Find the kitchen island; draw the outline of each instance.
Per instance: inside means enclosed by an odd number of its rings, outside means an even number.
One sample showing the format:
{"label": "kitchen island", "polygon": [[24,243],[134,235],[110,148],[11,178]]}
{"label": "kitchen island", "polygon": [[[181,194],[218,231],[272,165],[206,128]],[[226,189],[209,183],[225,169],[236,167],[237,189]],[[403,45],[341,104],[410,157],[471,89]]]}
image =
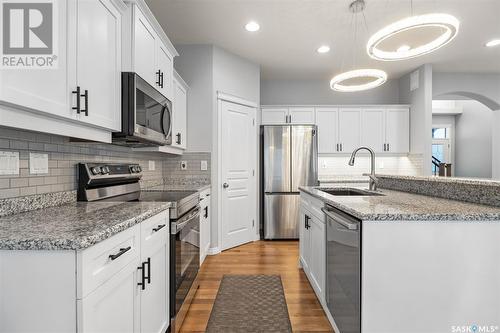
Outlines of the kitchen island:
{"label": "kitchen island", "polygon": [[[459,332],[459,328],[475,326],[496,328],[500,325],[500,267],[498,259],[500,255],[500,208],[481,204],[387,189],[383,188],[373,195],[343,196],[330,195],[322,190],[336,188],[340,185],[325,185],[321,187],[301,187],[300,262],[333,326],[341,332],[385,333],[422,332]],[[488,183],[488,191],[500,190],[500,184]],[[415,186],[405,184],[401,187],[417,191]],[[469,196],[474,200],[484,200],[481,195]],[[349,188],[366,187],[362,185],[348,184]],[[391,178],[389,188],[398,180]],[[444,191],[453,195],[454,191]]]}

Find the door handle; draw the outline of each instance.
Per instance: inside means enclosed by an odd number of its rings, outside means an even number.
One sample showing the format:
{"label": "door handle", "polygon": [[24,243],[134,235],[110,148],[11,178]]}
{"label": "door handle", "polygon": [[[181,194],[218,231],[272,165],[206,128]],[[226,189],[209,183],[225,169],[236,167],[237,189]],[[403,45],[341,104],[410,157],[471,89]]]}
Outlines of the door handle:
{"label": "door handle", "polygon": [[161,86],[161,70],[158,70],[156,73],[158,77],[157,78],[156,84],[159,86]]}
{"label": "door handle", "polygon": [[204,218],[208,218],[208,207],[207,205],[204,209]]}
{"label": "door handle", "polygon": [[85,113],[85,116],[88,116],[88,90],[85,90],[83,95],[80,96],[83,97],[84,97],[84,101],[85,109],[82,109],[81,112]]}
{"label": "door handle", "polygon": [[80,86],[77,86],[76,90],[71,92],[74,94],[76,94],[76,107],[72,107],[73,110],[76,110],[77,114],[80,114],[81,110],[80,98],[81,96],[81,90]]}
{"label": "door handle", "polygon": [[177,133],[176,135],[177,139],[176,140],[176,144],[181,144],[181,133]]}
{"label": "door handle", "polygon": [[228,188],[229,186],[229,184],[225,182],[224,184],[223,182],[223,188]]}

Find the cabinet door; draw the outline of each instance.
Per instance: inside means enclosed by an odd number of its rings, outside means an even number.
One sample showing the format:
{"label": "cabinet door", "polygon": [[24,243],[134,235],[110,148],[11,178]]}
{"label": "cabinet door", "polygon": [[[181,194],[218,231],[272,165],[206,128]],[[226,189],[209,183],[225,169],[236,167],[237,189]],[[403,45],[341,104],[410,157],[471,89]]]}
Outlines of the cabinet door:
{"label": "cabinet door", "polygon": [[318,153],[334,153],[338,152],[338,108],[316,108],[316,121],[318,132]]}
{"label": "cabinet door", "polygon": [[351,153],[352,151],[360,146],[361,138],[360,127],[361,129],[361,109],[356,109],[353,108],[349,109],[339,109],[339,137],[340,151],[346,153]]}
{"label": "cabinet door", "polygon": [[295,124],[315,124],[315,119],[314,108],[312,107],[294,107],[289,109],[290,123]]}
{"label": "cabinet door", "polygon": [[142,261],[150,263],[144,265],[149,277],[144,290],[140,288],[141,320],[141,333],[161,333],[165,332],[169,324],[169,285],[168,280],[169,264],[169,251],[168,232],[158,232],[158,237],[150,247],[142,253]]}
{"label": "cabinet door", "polygon": [[325,227],[324,223],[314,216],[310,222],[310,229],[309,227],[310,238],[311,254],[309,271],[310,269],[311,282],[318,295],[321,300],[325,300],[325,273],[326,269]]}
{"label": "cabinet door", "polygon": [[[50,114],[68,118],[76,118],[76,112],[71,109],[72,97],[71,92],[75,82],[71,82],[69,77],[70,67],[74,66],[74,60],[69,58],[69,54],[73,52],[76,47],[74,32],[75,13],[73,7],[69,6],[67,1],[57,1],[55,4],[57,9],[58,27],[57,34],[58,46],[55,50],[57,57],[57,68],[49,69],[4,69],[0,70],[0,101],[2,101]],[[72,52],[68,52],[70,48]]]}
{"label": "cabinet door", "polygon": [[174,88],[173,112],[172,135],[172,146],[173,146],[185,149],[186,148],[187,124],[187,90],[179,81],[174,78]]}
{"label": "cabinet door", "polygon": [[161,93],[166,97],[171,100],[173,99],[173,57],[165,46],[158,40],[157,56],[158,62],[158,68],[161,72],[162,77],[161,80],[161,84],[158,88]]}
{"label": "cabinet door", "polygon": [[300,211],[298,224],[299,226],[299,251],[300,259],[302,263],[302,267],[305,272],[309,272],[310,268],[310,234],[307,228],[307,220],[312,215],[304,208],[302,202]]}
{"label": "cabinet door", "polygon": [[134,35],[135,39],[134,46],[134,67],[136,73],[154,87],[158,88],[158,78],[156,66],[156,62],[157,48],[156,50],[157,37],[156,33],[148,21],[139,9],[135,6],[135,25],[134,29],[135,31]]}
{"label": "cabinet door", "polygon": [[376,152],[384,152],[385,136],[385,109],[365,109],[362,111],[361,124],[361,145],[366,146],[372,148]]}
{"label": "cabinet door", "polygon": [[394,153],[409,153],[409,138],[410,134],[409,125],[409,108],[402,108],[400,109],[387,109],[386,114],[386,142],[388,145],[388,151]]}
{"label": "cabinet door", "polygon": [[77,86],[81,87],[82,93],[88,89],[88,97],[81,97],[81,109],[87,109],[87,117],[83,111],[80,115],[80,120],[97,126],[120,131],[121,114],[121,13],[110,1],[98,0],[77,0],[77,19]]}
{"label": "cabinet door", "polygon": [[287,120],[288,112],[288,108],[262,108],[261,110],[261,114],[262,118],[261,121],[262,125],[284,124],[286,124]]}
{"label": "cabinet door", "polygon": [[77,301],[78,311],[78,332],[86,333],[105,332],[116,332],[131,333],[140,332],[140,316],[139,291],[137,287],[137,267],[139,262],[138,258],[129,264],[104,284],[91,293],[87,297]]}

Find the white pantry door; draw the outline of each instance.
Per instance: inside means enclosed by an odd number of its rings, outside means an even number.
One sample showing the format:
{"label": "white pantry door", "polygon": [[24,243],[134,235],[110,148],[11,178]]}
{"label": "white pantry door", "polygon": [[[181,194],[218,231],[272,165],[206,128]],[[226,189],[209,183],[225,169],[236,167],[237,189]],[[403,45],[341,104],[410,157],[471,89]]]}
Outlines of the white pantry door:
{"label": "white pantry door", "polygon": [[256,108],[241,105],[221,100],[221,164],[222,176],[221,180],[222,186],[221,202],[222,206],[221,222],[222,230],[222,240],[221,245],[223,250],[237,246],[254,240],[255,236],[256,204],[255,165],[257,140],[254,120],[255,118]]}

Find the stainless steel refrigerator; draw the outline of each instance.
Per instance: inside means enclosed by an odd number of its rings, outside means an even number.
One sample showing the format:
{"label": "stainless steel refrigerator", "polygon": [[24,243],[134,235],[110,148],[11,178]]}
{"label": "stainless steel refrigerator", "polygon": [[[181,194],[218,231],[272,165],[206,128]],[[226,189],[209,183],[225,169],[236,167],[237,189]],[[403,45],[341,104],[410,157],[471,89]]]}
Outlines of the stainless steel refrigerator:
{"label": "stainless steel refrigerator", "polygon": [[297,239],[299,235],[298,225],[300,201],[299,186],[310,186],[317,185],[317,134],[316,126],[310,125],[270,125],[261,127],[261,149],[263,165],[262,180],[263,229],[264,239]]}

